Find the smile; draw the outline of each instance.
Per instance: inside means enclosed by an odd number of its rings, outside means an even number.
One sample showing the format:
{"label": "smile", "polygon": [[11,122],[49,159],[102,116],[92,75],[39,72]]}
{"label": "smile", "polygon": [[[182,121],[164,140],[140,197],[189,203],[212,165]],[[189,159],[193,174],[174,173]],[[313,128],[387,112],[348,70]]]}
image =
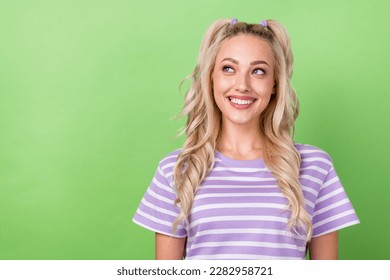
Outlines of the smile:
{"label": "smile", "polygon": [[232,103],[240,105],[248,105],[254,102],[254,99],[242,99],[229,97],[229,99]]}
{"label": "smile", "polygon": [[251,106],[256,100],[255,98],[247,97],[248,96],[243,97],[233,96],[229,96],[228,98],[230,105],[234,107],[235,109],[244,110],[250,108]]}

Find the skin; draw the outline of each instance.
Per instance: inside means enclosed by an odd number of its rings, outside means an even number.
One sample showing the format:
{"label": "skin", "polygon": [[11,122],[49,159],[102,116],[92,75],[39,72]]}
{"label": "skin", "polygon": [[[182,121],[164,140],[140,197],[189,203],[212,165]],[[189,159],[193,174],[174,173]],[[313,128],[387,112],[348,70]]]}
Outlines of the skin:
{"label": "skin", "polygon": [[[260,39],[251,35],[238,35],[225,42],[221,47],[216,58],[216,64],[212,76],[214,88],[214,98],[218,107],[222,113],[222,127],[220,140],[217,144],[217,148],[220,152],[229,157],[242,160],[249,159],[253,159],[262,157],[262,138],[260,130],[260,115],[267,106],[270,100],[271,96],[275,91],[274,65],[272,52],[267,43]],[[247,98],[253,99],[254,101],[249,108],[242,110],[235,108],[230,99],[232,97],[240,99]]]}
{"label": "skin", "polygon": [[338,258],[338,233],[339,232],[335,231],[318,237],[313,237],[310,242],[309,247],[309,255],[311,260],[337,260]]}
{"label": "skin", "polygon": [[179,260],[183,259],[185,248],[185,246],[186,238],[177,238],[158,233],[156,233],[155,236],[155,259],[158,260]]}
{"label": "skin", "polygon": [[[251,35],[238,35],[225,42],[217,53],[215,67],[212,74],[214,98],[218,107],[222,113],[222,123],[221,136],[217,145],[217,149],[226,156],[236,159],[243,160],[262,158],[262,137],[260,129],[260,115],[268,105],[271,97],[275,92],[274,61],[272,52],[268,44],[261,39]],[[310,259],[337,259],[338,245],[337,231],[313,238],[309,245]],[[156,232],[156,259],[162,259],[179,260],[183,258],[186,238],[173,238]],[[249,102],[254,101],[249,105],[238,105],[231,101],[238,100]]]}

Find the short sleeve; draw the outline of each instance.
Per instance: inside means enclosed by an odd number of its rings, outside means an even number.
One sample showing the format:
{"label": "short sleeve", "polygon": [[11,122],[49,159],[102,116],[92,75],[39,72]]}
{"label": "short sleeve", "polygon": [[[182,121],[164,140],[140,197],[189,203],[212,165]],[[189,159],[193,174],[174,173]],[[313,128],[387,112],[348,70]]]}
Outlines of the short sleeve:
{"label": "short sleeve", "polygon": [[319,236],[356,224],[360,223],[355,211],[340,181],[332,164],[320,189],[318,195],[315,205],[313,215],[313,237]]}
{"label": "short sleeve", "polygon": [[186,237],[187,235],[185,228],[180,224],[174,234],[173,230],[173,224],[180,211],[179,207],[175,206],[174,203],[176,195],[163,170],[164,166],[160,163],[151,182],[140,203],[133,218],[133,222],[143,227],[156,232],[175,237]]}

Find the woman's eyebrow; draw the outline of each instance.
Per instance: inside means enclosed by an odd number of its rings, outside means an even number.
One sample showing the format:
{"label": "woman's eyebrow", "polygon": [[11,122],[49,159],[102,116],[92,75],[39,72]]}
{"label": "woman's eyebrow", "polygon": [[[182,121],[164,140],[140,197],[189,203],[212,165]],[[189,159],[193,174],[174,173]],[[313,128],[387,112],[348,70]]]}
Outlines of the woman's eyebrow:
{"label": "woman's eyebrow", "polygon": [[236,60],[232,58],[223,58],[225,59],[221,60],[221,64],[223,61],[229,61],[235,64],[239,64],[240,63]]}
{"label": "woman's eyebrow", "polygon": [[266,61],[262,60],[258,60],[260,61],[254,61],[250,63],[250,65],[263,64],[265,64],[269,66],[269,65]]}
{"label": "woman's eyebrow", "polygon": [[[269,65],[266,61],[262,60],[258,60],[256,61],[252,61],[250,64],[250,65],[265,64],[269,66]],[[239,63],[238,61],[232,58],[223,58],[225,59],[221,60],[221,64],[224,61],[229,61],[233,63],[238,65]]]}

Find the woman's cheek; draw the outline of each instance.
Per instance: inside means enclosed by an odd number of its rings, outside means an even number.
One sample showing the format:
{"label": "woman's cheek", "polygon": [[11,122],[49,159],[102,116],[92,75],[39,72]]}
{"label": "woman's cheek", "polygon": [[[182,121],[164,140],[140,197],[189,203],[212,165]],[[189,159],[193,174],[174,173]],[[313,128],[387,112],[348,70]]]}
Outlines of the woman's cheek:
{"label": "woman's cheek", "polygon": [[216,75],[215,79],[214,80],[214,91],[219,93],[222,94],[230,90],[231,89],[233,84],[234,84],[234,80],[230,77],[223,77]]}

